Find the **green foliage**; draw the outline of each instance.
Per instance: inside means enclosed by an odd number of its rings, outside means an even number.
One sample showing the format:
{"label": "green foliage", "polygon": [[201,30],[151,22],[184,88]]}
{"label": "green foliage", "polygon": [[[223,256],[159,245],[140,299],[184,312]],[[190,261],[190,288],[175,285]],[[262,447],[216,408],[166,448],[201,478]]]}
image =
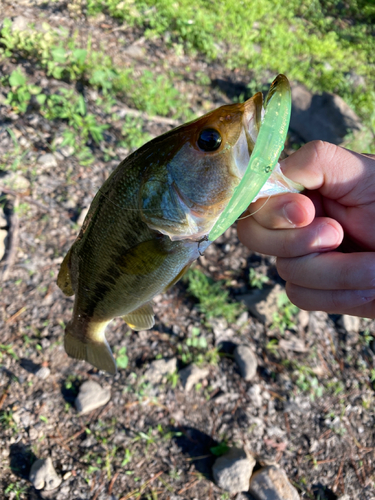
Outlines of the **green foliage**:
{"label": "green foliage", "polygon": [[90,38],[87,42],[86,47],[81,47],[78,42],[78,32],[70,37],[69,31],[62,28],[56,29],[44,22],[39,32],[31,28],[21,31],[16,30],[12,31],[12,20],[5,18],[0,35],[0,58],[2,53],[7,57],[18,57],[31,59],[38,66],[45,70],[47,75],[59,80],[72,81],[80,80],[102,91],[103,95],[123,98],[128,104],[152,115],[192,117],[187,103],[172,83],[176,76],[172,74],[161,74],[155,77],[153,71],[145,70],[138,78],[135,86],[133,68],[120,67],[103,51],[92,51]]}
{"label": "green foliage", "polygon": [[223,317],[229,322],[234,322],[243,309],[242,305],[237,303],[231,302],[229,298],[229,292],[223,288],[224,281],[215,282],[196,267],[188,271],[186,279],[188,280],[188,292],[198,299],[199,303],[199,309],[205,316],[208,320],[212,318]]}
{"label": "green foliage", "polygon": [[[200,52],[210,59],[220,58],[228,67],[248,67],[253,71],[256,84],[259,88],[267,72],[283,72],[292,80],[303,82],[312,90],[336,92],[342,96],[369,125],[374,120],[375,102],[372,83],[375,78],[375,65],[374,6],[363,0],[343,3],[339,0],[292,0],[287,3],[280,1],[258,0],[255,9],[252,0],[226,0],[220,3],[220,8],[212,8],[211,3],[201,0],[193,3],[188,0],[136,0],[129,2],[118,0],[87,0],[87,13],[92,16],[102,11],[130,26],[138,25],[144,29],[145,36],[150,38],[161,37],[177,51]],[[365,85],[353,86],[353,73],[365,79]]]}
{"label": "green foliage", "polygon": [[144,123],[142,119],[126,115],[122,128],[122,134],[124,138],[121,142],[121,145],[126,148],[132,150],[138,149],[140,147],[149,140],[151,139],[150,135],[143,132],[143,127]]}
{"label": "green foliage", "polygon": [[117,367],[120,369],[126,369],[128,365],[128,357],[126,354],[126,347],[124,346],[120,348],[117,354],[116,361]]}
{"label": "green foliage", "polygon": [[296,316],[299,312],[299,308],[290,302],[285,292],[278,296],[277,303],[278,311],[273,314],[273,322],[270,329],[277,328],[283,334],[286,329],[292,329],[296,327]]}
{"label": "green foliage", "polygon": [[211,453],[216,456],[220,456],[225,454],[229,449],[228,445],[224,442],[222,442],[215,446],[210,448]]}
{"label": "green foliage", "polygon": [[295,374],[297,377],[295,382],[297,386],[301,392],[309,394],[310,398],[313,400],[317,397],[322,397],[324,390],[324,386],[320,384],[319,380],[310,367],[304,365],[300,365],[296,363],[296,367]]}
{"label": "green foliage", "polygon": [[22,482],[17,482],[15,483],[11,483],[5,488],[4,493],[6,497],[10,497],[15,500],[22,500],[20,499],[26,498],[26,493],[28,489],[27,485],[20,483]]}
{"label": "green foliage", "polygon": [[1,361],[4,355],[9,355],[13,357],[13,359],[17,360],[19,359],[15,352],[14,353],[13,347],[11,344],[7,345],[4,344],[0,344],[0,361]]}
{"label": "green foliage", "polygon": [[252,288],[255,288],[262,289],[264,284],[268,282],[268,277],[260,273],[257,273],[255,269],[254,268],[250,268],[249,275],[249,283]]}
{"label": "green foliage", "polygon": [[[213,364],[217,364],[219,359],[219,354],[216,348],[208,349],[207,339],[201,335],[201,332],[199,328],[193,327],[189,336],[184,343],[177,344],[177,350],[182,362],[185,364],[193,363],[200,364],[204,363]],[[171,380],[172,384],[174,381],[172,378]]]}

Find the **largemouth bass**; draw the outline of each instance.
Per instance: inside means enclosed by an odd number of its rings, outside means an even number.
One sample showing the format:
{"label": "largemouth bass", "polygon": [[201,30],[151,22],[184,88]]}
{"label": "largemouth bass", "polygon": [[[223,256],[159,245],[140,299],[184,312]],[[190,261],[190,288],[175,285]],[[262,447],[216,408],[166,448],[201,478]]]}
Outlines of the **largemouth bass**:
{"label": "largemouth bass", "polygon": [[245,172],[258,134],[262,115],[262,94],[258,93],[244,103],[223,106],[198,119],[174,129],[150,141],[121,162],[96,194],[79,234],[62,263],[57,282],[64,294],[75,297],[72,319],[66,327],[64,340],[65,350],[69,356],[87,361],[99,369],[116,374],[116,363],[105,337],[105,328],[113,318],[121,316],[133,330],[151,329],[154,324],[152,297],[166,290],[180,279],[190,266],[205,250],[211,242],[207,240],[207,235],[226,206]]}

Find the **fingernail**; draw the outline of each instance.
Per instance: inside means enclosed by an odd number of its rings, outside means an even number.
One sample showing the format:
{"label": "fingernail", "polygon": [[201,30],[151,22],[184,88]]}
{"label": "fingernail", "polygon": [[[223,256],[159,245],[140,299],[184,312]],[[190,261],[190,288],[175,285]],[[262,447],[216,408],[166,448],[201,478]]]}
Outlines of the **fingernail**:
{"label": "fingernail", "polygon": [[340,240],[340,235],[336,229],[331,225],[326,223],[319,226],[317,230],[317,235],[312,245],[314,247],[322,249],[329,248],[339,244]]}
{"label": "fingernail", "polygon": [[283,210],[284,216],[293,227],[295,227],[302,222],[303,222],[303,214],[301,211],[299,204],[294,202],[290,202],[285,205],[284,204]]}

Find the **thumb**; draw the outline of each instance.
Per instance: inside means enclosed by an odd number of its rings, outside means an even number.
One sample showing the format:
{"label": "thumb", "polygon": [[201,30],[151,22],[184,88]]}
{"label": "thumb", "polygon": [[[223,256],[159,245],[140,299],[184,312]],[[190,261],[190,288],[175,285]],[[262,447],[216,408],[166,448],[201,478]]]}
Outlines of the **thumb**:
{"label": "thumb", "polygon": [[311,141],[280,163],[283,173],[292,180],[301,184],[308,190],[318,190],[324,196],[333,200],[338,200],[345,205],[364,203],[372,203],[375,198],[375,159],[368,155],[364,155],[350,151],[330,143],[321,141]]}

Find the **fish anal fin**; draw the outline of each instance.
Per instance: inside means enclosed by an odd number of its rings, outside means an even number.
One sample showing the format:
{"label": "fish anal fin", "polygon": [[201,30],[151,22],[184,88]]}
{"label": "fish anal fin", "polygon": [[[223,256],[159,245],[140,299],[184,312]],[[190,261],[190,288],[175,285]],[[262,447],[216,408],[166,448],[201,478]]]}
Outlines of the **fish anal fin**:
{"label": "fish anal fin", "polygon": [[94,338],[82,338],[74,334],[69,328],[69,323],[66,329],[64,340],[64,345],[66,353],[71,357],[86,361],[100,370],[104,370],[114,375],[117,373],[116,363],[108,343],[104,335],[104,330],[107,322],[101,325],[102,335],[96,334]]}
{"label": "fish anal fin", "polygon": [[70,261],[72,248],[70,248],[63,261],[60,268],[57,280],[57,284],[62,291],[66,296],[71,296],[75,293],[72,287],[70,268]]}
{"label": "fish anal fin", "polygon": [[151,329],[155,323],[153,307],[151,302],[148,302],[132,312],[124,316],[123,317],[124,321],[128,324],[129,327],[136,331],[145,330]]}

